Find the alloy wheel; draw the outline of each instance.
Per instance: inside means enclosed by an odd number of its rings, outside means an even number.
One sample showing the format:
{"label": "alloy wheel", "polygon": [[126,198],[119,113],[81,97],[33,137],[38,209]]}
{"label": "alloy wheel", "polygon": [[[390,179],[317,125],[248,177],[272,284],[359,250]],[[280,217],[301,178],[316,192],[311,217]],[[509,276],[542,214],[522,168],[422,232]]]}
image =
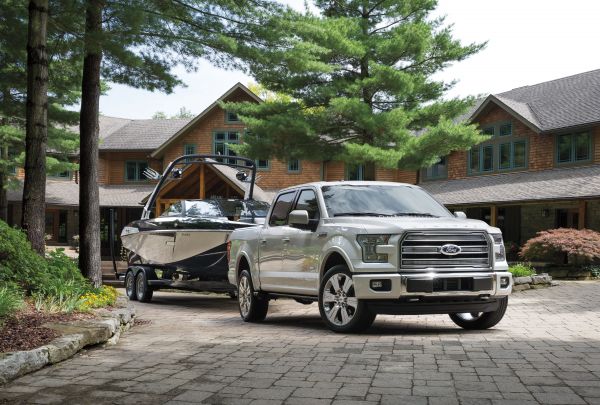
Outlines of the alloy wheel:
{"label": "alloy wheel", "polygon": [[327,281],[323,293],[323,307],[328,320],[335,325],[344,326],[351,322],[357,310],[358,304],[358,300],[355,295],[352,278],[343,273],[334,273]]}
{"label": "alloy wheel", "polygon": [[239,290],[238,292],[239,304],[242,316],[246,317],[250,311],[251,301],[251,291],[249,283],[247,277],[241,277],[239,284]]}

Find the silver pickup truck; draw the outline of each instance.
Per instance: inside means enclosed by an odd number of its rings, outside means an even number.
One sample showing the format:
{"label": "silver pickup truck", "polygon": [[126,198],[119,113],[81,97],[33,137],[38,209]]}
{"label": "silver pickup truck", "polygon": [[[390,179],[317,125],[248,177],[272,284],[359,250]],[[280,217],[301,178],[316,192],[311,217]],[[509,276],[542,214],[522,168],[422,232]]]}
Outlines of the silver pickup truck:
{"label": "silver pickup truck", "polygon": [[512,288],[512,276],[508,271],[501,231],[481,221],[466,219],[464,213],[453,214],[418,186],[398,183],[361,181],[357,182],[322,182],[305,184],[281,190],[275,198],[264,225],[234,230],[228,242],[228,281],[237,286],[240,314],[244,321],[262,321],[267,315],[269,300],[286,296],[306,305],[317,300],[322,318],[329,328],[337,332],[352,332],[364,330],[372,324],[377,314],[448,314],[457,325],[467,329],[487,329],[497,324],[504,315]]}

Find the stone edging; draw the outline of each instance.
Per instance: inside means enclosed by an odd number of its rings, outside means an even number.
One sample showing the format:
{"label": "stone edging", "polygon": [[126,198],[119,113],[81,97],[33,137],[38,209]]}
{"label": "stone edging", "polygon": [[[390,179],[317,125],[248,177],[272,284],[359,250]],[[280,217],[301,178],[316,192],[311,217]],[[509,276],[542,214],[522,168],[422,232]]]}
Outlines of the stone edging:
{"label": "stone edging", "polygon": [[43,326],[62,332],[62,336],[41,347],[27,351],[22,351],[0,354],[0,386],[18,377],[40,369],[47,365],[58,363],[71,357],[83,348],[90,345],[103,344],[113,345],[117,343],[121,334],[132,326],[135,318],[135,310],[125,297],[118,297],[117,304],[118,308],[110,311],[105,309],[94,311],[102,319],[98,319],[65,323],[50,323]]}
{"label": "stone edging", "polygon": [[522,277],[514,277],[513,280],[514,284],[513,287],[513,291],[519,291],[531,289],[536,289],[549,287],[558,285],[558,283],[552,280],[552,276],[551,276],[546,273],[542,273],[537,275]]}

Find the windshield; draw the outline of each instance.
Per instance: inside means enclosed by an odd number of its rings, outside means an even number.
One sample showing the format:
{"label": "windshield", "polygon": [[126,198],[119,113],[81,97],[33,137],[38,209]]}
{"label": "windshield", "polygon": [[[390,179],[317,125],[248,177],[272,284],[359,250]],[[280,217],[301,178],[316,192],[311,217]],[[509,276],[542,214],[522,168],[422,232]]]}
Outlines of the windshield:
{"label": "windshield", "polygon": [[219,217],[223,216],[217,204],[213,201],[186,201],[186,215],[194,217]]}
{"label": "windshield", "polygon": [[264,202],[258,201],[225,200],[219,200],[219,203],[225,216],[230,217],[246,217],[250,218],[255,217],[266,217],[269,209],[269,204]]}
{"label": "windshield", "polygon": [[342,185],[323,186],[322,190],[325,204],[330,217],[339,216],[416,216],[451,217],[450,212],[424,191],[419,188],[399,185],[360,185],[340,184]]}

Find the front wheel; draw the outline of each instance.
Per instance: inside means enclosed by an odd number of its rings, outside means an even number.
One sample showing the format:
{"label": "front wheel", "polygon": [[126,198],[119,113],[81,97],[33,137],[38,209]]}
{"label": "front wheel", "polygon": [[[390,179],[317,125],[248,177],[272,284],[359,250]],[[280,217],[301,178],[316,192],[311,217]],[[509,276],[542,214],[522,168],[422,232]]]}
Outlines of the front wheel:
{"label": "front wheel", "polygon": [[240,275],[238,281],[238,291],[237,291],[240,315],[245,322],[258,322],[265,319],[268,311],[269,301],[266,299],[256,296],[253,286],[250,274],[248,270],[243,270]]}
{"label": "front wheel", "polygon": [[503,317],[506,311],[508,303],[508,296],[500,299],[498,308],[494,311],[490,312],[457,313],[449,314],[450,317],[455,324],[465,329],[472,330],[482,330],[490,328],[499,323]]}
{"label": "front wheel", "polygon": [[323,278],[319,292],[319,310],[322,318],[329,328],[335,332],[345,333],[362,331],[371,326],[375,319],[376,314],[370,311],[365,303],[357,298],[355,292],[351,273],[345,265],[337,265],[328,270]]}

